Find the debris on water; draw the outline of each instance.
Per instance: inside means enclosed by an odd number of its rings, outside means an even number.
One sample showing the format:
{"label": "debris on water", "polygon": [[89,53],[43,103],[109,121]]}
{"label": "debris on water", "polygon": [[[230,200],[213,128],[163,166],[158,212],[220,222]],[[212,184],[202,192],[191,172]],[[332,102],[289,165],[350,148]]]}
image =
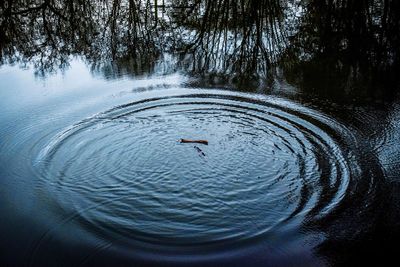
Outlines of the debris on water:
{"label": "debris on water", "polygon": [[181,142],[179,143],[197,143],[201,144],[208,145],[208,141],[206,140],[197,140],[183,139],[178,140]]}

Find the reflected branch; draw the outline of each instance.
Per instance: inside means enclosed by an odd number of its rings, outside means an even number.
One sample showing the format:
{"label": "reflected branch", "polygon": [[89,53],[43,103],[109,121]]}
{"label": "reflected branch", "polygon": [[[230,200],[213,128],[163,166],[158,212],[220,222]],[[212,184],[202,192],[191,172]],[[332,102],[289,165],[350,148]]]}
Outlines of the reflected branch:
{"label": "reflected branch", "polygon": [[[189,7],[189,16],[181,17],[180,24],[191,30],[191,36],[181,42],[187,45],[183,48],[186,66],[194,72],[208,73],[213,72],[223,74],[245,75],[253,77],[264,76],[271,70],[271,66],[276,62],[279,55],[286,45],[286,37],[283,30],[284,6],[281,1],[271,0],[254,1],[243,0],[237,1],[227,0],[215,1],[208,0],[204,1],[194,1],[187,3]],[[182,4],[178,0],[176,5]]]}
{"label": "reflected branch", "polygon": [[[79,56],[89,64],[94,72],[101,72],[107,77],[117,77],[121,75],[135,75],[153,72],[156,64],[166,58],[173,58],[169,64],[173,70],[179,68],[192,74],[201,76],[214,75],[238,81],[258,80],[263,79],[267,81],[284,78],[301,88],[332,91],[345,91],[354,88],[376,88],[381,82],[386,87],[399,88],[395,73],[399,71],[400,24],[400,2],[395,0],[344,0],[340,1],[324,0],[234,0],[93,0],[50,0],[14,1],[6,0],[0,2],[0,64],[33,64],[39,75],[66,68],[71,57]],[[313,75],[319,79],[310,79]]]}

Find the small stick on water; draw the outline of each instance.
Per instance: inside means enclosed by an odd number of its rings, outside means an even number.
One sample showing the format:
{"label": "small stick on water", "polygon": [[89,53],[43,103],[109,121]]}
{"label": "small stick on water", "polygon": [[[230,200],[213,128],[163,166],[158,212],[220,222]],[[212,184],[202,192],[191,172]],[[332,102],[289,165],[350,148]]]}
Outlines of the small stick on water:
{"label": "small stick on water", "polygon": [[184,139],[180,139],[180,142],[183,143],[197,143],[201,144],[208,145],[208,141],[206,140],[194,140]]}

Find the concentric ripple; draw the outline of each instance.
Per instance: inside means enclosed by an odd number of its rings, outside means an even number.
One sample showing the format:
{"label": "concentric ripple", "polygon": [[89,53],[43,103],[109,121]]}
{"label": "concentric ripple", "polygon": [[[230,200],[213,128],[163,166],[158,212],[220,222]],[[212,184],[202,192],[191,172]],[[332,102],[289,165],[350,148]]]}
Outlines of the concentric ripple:
{"label": "concentric ripple", "polygon": [[[351,179],[358,173],[357,162],[349,152],[343,149],[343,143],[354,142],[349,131],[337,122],[317,112],[285,100],[241,94],[223,93],[219,91],[192,92],[141,100],[117,107],[77,123],[56,136],[48,146],[42,150],[38,160],[43,184],[50,187],[55,199],[63,209],[78,218],[82,226],[88,227],[94,232],[114,238],[124,238],[156,244],[173,245],[194,245],[245,240],[276,231],[280,227],[297,226],[323,218],[336,210],[350,189]],[[209,145],[178,143],[180,138],[209,140]]]}

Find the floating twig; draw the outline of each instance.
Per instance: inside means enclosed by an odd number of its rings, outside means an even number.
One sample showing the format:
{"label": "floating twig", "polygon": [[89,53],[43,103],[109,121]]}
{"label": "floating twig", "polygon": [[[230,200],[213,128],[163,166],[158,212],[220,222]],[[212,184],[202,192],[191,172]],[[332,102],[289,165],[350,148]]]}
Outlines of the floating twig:
{"label": "floating twig", "polygon": [[194,140],[184,139],[180,139],[180,142],[183,143],[197,143],[201,144],[208,145],[208,141],[206,140]]}

